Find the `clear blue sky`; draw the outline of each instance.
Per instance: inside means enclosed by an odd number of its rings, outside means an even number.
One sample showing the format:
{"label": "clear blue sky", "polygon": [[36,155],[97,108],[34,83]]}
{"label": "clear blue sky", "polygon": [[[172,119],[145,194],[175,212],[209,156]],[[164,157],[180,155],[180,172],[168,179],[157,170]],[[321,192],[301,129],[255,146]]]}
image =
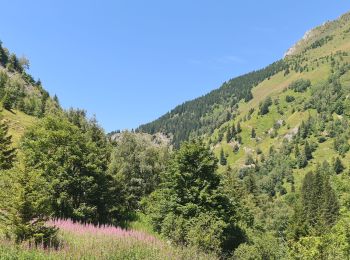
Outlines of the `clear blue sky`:
{"label": "clear blue sky", "polygon": [[101,125],[108,131],[116,129],[135,128],[140,124],[148,122],[160,116],[182,102],[194,98],[220,86],[222,82],[236,76],[264,66],[282,57],[284,52],[310,28],[337,17],[350,9],[350,0],[269,0],[265,1],[239,0],[178,0],[174,1],[156,0],[90,1],[64,0],[59,1],[35,0],[31,1],[5,0],[1,4],[1,14],[0,37],[5,46],[19,55],[23,54],[30,59],[32,76],[41,79],[46,89],[52,94],[57,94],[64,108],[77,107],[86,109],[90,115],[95,114]]}

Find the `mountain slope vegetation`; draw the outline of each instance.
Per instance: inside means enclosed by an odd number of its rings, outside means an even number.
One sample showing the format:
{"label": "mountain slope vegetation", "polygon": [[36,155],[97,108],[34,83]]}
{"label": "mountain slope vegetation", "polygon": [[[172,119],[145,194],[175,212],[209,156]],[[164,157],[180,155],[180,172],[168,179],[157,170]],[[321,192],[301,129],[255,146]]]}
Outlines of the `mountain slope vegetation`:
{"label": "mountain slope vegetation", "polygon": [[212,133],[214,129],[222,124],[236,115],[237,104],[241,100],[249,101],[252,97],[251,92],[252,87],[257,85],[264,80],[285,69],[285,64],[282,60],[274,63],[263,69],[256,71],[247,74],[230,80],[224,83],[220,88],[192,101],[186,102],[178,106],[168,113],[151,123],[140,126],[137,131],[145,132],[153,134],[158,132],[162,132],[171,136],[175,145],[178,146],[183,141],[195,135],[201,135],[205,133]]}
{"label": "mountain slope vegetation", "polygon": [[[84,110],[60,108],[57,97],[52,97],[26,72],[29,62],[25,59],[19,59],[2,46],[0,50],[0,98],[3,109],[0,124],[0,247],[0,253],[9,258],[59,259],[73,252],[77,258],[138,259],[161,259],[165,257],[177,259],[344,259],[350,258],[350,53],[350,12],[338,19],[313,29],[287,52],[284,58],[264,68],[230,80],[211,93],[180,105],[156,121],[141,126],[134,132],[117,132],[107,135],[94,118],[88,118]],[[165,135],[173,141],[171,145]]]}
{"label": "mountain slope vegetation", "polygon": [[[159,119],[141,127],[137,130],[149,132],[159,131],[174,137],[173,141],[175,145],[182,139],[202,137],[215,153],[220,164],[219,171],[228,178],[229,190],[236,189],[235,198],[246,203],[246,216],[254,216],[254,222],[247,227],[248,240],[237,248],[234,255],[239,259],[277,259],[343,259],[348,257],[346,233],[350,209],[348,205],[349,192],[348,183],[350,154],[349,150],[350,84],[350,13],[334,21],[328,22],[308,32],[304,38],[289,50],[283,60],[277,62],[279,68],[261,77],[259,82],[244,85],[246,98],[242,96],[235,100],[225,91],[226,82],[221,88],[202,97],[179,106]],[[177,123],[186,120],[197,114],[197,121],[187,128]],[[215,97],[209,107],[204,113],[201,109],[201,102],[210,97]],[[249,78],[254,72],[241,77]],[[179,138],[179,133],[188,133]],[[229,82],[239,82],[238,78]],[[234,101],[228,105],[227,100]]]}

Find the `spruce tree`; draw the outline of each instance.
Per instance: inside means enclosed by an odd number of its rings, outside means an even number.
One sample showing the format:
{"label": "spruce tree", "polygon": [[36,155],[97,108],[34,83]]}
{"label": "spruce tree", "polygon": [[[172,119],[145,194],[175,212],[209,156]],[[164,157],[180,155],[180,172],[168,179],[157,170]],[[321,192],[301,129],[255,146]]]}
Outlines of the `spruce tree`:
{"label": "spruce tree", "polygon": [[227,160],[225,155],[223,149],[221,149],[220,154],[220,164],[223,165],[223,166],[227,164]]}
{"label": "spruce tree", "polygon": [[252,128],[251,133],[251,138],[255,138],[256,137],[256,133],[254,128]]}
{"label": "spruce tree", "polygon": [[55,248],[58,244],[56,235],[58,230],[56,227],[50,227],[45,225],[46,222],[50,214],[51,209],[49,203],[48,185],[42,177],[40,173],[28,170],[27,168],[21,169],[16,169],[17,175],[16,182],[16,195],[11,211],[15,215],[11,217],[14,234],[15,234],[16,242],[21,242],[27,240],[34,243],[35,246],[39,245],[45,247],[54,246]]}
{"label": "spruce tree", "polygon": [[234,123],[233,123],[231,131],[233,138],[234,138],[237,133],[236,128]]}
{"label": "spruce tree", "polygon": [[240,122],[237,123],[236,132],[239,133],[243,130],[241,128]]}
{"label": "spruce tree", "polygon": [[345,168],[341,161],[339,157],[337,157],[334,162],[333,167],[334,170],[336,174],[338,174],[342,172],[343,172],[343,171]]}
{"label": "spruce tree", "polygon": [[305,156],[307,160],[309,160],[313,158],[312,154],[312,150],[307,140],[305,143],[304,150]]}
{"label": "spruce tree", "polygon": [[164,180],[163,185],[149,196],[147,206],[147,211],[154,229],[162,234],[172,241],[176,243],[194,246],[204,251],[229,252],[233,250],[242,240],[242,234],[240,228],[236,225],[240,219],[239,210],[239,201],[233,201],[228,197],[223,185],[222,175],[217,173],[217,160],[214,155],[203,142],[194,140],[188,142],[184,142],[174,156],[164,176]]}
{"label": "spruce tree", "polygon": [[5,93],[5,94],[2,100],[3,106],[6,110],[11,110],[13,107],[13,101],[14,103],[13,99],[9,93]]}
{"label": "spruce tree", "polygon": [[317,235],[323,234],[325,229],[332,227],[335,223],[339,214],[339,205],[336,194],[331,186],[329,181],[329,177],[322,171],[318,170],[315,174],[311,172],[307,173],[304,178],[301,191],[301,210],[298,214],[299,221],[303,222],[308,228],[307,233]]}
{"label": "spruce tree", "polygon": [[8,126],[2,121],[0,116],[0,170],[6,170],[12,168],[14,160],[16,155],[15,153],[15,149],[11,147],[12,143],[12,138],[8,133]]}
{"label": "spruce tree", "polygon": [[227,129],[226,138],[226,142],[229,143],[231,141],[232,137],[232,133],[230,128]]}

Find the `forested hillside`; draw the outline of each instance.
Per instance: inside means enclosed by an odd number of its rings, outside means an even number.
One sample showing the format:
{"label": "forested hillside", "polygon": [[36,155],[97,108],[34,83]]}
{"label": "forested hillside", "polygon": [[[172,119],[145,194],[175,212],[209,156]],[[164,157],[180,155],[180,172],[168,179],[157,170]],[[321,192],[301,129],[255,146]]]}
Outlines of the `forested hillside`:
{"label": "forested hillside", "polygon": [[184,103],[154,122],[139,127],[136,132],[116,132],[106,135],[95,118],[87,118],[85,110],[60,108],[57,97],[52,97],[26,72],[29,62],[25,59],[19,59],[4,47],[0,48],[0,97],[2,108],[0,126],[0,255],[8,259],[181,259],[350,259],[350,253],[350,54],[350,13],[312,30],[288,51],[284,58],[264,68],[230,80],[218,89],[200,98]]}
{"label": "forested hillside", "polygon": [[286,65],[284,61],[280,60],[263,69],[246,74],[230,80],[224,83],[220,88],[194,100],[186,102],[178,106],[168,113],[153,122],[141,126],[136,130],[153,134],[159,132],[167,134],[172,138],[174,144],[178,147],[181,142],[188,139],[191,136],[198,136],[207,133],[211,133],[223,123],[235,117],[237,112],[237,106],[240,100],[248,101],[252,99],[251,89],[266,79],[285,69]]}
{"label": "forested hillside", "polygon": [[19,58],[13,53],[3,46],[0,40],[0,102],[3,108],[3,116],[9,126],[12,135],[16,144],[18,143],[20,136],[24,132],[25,128],[31,125],[35,122],[36,118],[40,118],[49,113],[53,113],[60,108],[57,96],[50,97],[49,93],[43,88],[40,80],[35,80],[27,71],[30,65],[28,59],[24,57]]}
{"label": "forested hillside", "polygon": [[[234,256],[238,259],[346,259],[349,255],[347,249],[350,243],[347,239],[349,215],[348,199],[350,192],[348,185],[350,153],[349,136],[350,94],[350,23],[349,14],[345,14],[337,20],[329,22],[308,32],[304,38],[290,49],[284,59],[260,71],[260,78],[251,81],[247,80],[258,72],[248,74],[225,83],[221,88],[195,100],[183,104],[152,123],[142,126],[137,130],[149,132],[160,131],[174,137],[174,145],[181,140],[201,136],[215,153],[219,163],[219,172],[226,178],[227,194],[232,193],[235,201],[240,201],[245,222],[246,241],[235,250]],[[234,86],[235,82],[247,91],[236,99],[232,99],[231,92],[224,92],[227,84]],[[196,114],[197,120],[188,120],[193,124],[181,125],[182,119],[194,118]],[[201,105],[207,97],[213,101]],[[229,88],[232,92],[236,88]]]}

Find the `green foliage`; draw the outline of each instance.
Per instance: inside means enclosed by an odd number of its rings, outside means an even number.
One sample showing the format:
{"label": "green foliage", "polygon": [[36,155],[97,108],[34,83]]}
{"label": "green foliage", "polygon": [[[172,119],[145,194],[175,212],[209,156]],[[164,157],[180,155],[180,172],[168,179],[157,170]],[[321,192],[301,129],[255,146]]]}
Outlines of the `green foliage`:
{"label": "green foliage", "polygon": [[227,160],[225,155],[223,149],[221,149],[220,154],[220,164],[223,165],[223,166],[227,164]]}
{"label": "green foliage", "polygon": [[311,85],[311,81],[309,80],[299,79],[297,80],[292,82],[289,86],[289,88],[295,91],[296,92],[305,92]]}
{"label": "green foliage", "polygon": [[226,134],[226,142],[228,143],[232,140],[233,136],[233,134],[230,128],[228,127]]}
{"label": "green foliage", "polygon": [[[87,221],[105,223],[114,216],[109,216],[110,196],[108,189],[111,177],[107,173],[107,166],[109,158],[109,151],[106,139],[102,130],[97,126],[95,122],[87,122],[75,112],[71,116],[73,123],[69,122],[67,118],[61,117],[50,117],[46,118],[26,133],[23,139],[21,146],[24,156],[25,166],[33,168],[42,171],[43,177],[49,185],[50,202],[55,216]],[[76,121],[74,121],[73,115],[76,115]]]}
{"label": "green foliage", "polygon": [[0,227],[5,224],[4,231],[9,237],[14,236],[17,243],[28,240],[36,245],[47,246],[56,244],[56,228],[45,227],[45,221],[49,214],[49,208],[47,198],[47,186],[41,177],[41,173],[18,166],[11,170],[16,155],[14,150],[11,146],[11,136],[7,135],[8,127],[2,122],[0,122],[0,195],[1,199],[0,204]]}
{"label": "green foliage", "polygon": [[339,174],[343,172],[345,168],[340,158],[338,156],[334,161],[333,166],[334,172],[337,174]]}
{"label": "green foliage", "polygon": [[286,102],[290,103],[294,101],[295,99],[293,96],[287,95],[285,99],[286,101]]}
{"label": "green foliage", "polygon": [[[8,69],[0,70],[0,99],[4,108],[10,111],[13,109],[17,109],[29,115],[32,115],[38,117],[42,117],[54,102],[59,107],[55,100],[51,99],[47,91],[43,89],[40,81],[35,81],[32,76],[25,72],[29,67],[29,60],[24,57],[18,59],[15,54],[11,54],[0,45],[0,65]],[[11,74],[11,77],[7,76]]]}
{"label": "green foliage", "polygon": [[322,167],[318,166],[316,174],[310,172],[306,174],[302,185],[300,207],[297,207],[294,218],[292,230],[293,236],[298,239],[300,236],[311,235],[319,235],[330,229],[335,224],[339,214],[339,204],[335,192],[331,186],[329,180],[329,165],[323,163]]}
{"label": "green foliage", "polygon": [[210,129],[215,129],[223,123],[227,121],[228,119],[224,110],[217,114],[215,112],[216,108],[220,107],[222,109],[228,107],[236,111],[236,106],[241,99],[248,101],[252,98],[251,89],[259,83],[285,69],[285,62],[280,60],[264,68],[230,80],[224,83],[220,88],[194,100],[186,102],[178,106],[168,113],[153,122],[140,126],[138,130],[152,134],[159,132],[174,135],[173,141],[176,147],[183,141],[188,139],[191,135],[200,135],[206,133],[210,133]]}
{"label": "green foliage", "polygon": [[242,233],[237,225],[237,214],[238,206],[236,202],[231,201],[222,191],[220,176],[216,173],[217,167],[217,160],[212,152],[200,141],[185,142],[175,154],[164,176],[164,182],[161,187],[152,194],[148,202],[148,207],[147,211],[151,218],[154,229],[177,243],[195,245],[206,251],[230,251],[242,241],[243,237]]}
{"label": "green foliage", "polygon": [[333,36],[332,35],[328,35],[322,38],[317,40],[311,44],[309,48],[312,49],[318,48],[322,46],[333,39]]}
{"label": "green foliage", "polygon": [[251,133],[251,138],[255,138],[256,136],[255,128],[252,128]]}
{"label": "green foliage", "polygon": [[12,168],[14,160],[16,155],[15,150],[12,146],[11,136],[8,135],[8,127],[3,121],[0,114],[0,170],[6,170]]}
{"label": "green foliage", "polygon": [[58,241],[56,236],[57,228],[45,226],[45,222],[50,214],[50,207],[48,199],[47,184],[42,178],[40,173],[26,169],[20,169],[16,168],[16,176],[11,179],[16,182],[14,194],[16,194],[13,201],[12,206],[9,210],[12,214],[10,217],[10,222],[13,227],[13,232],[15,235],[16,242],[22,242],[28,240],[36,245],[45,247],[50,246],[57,246]]}
{"label": "green foliage", "polygon": [[312,88],[312,94],[311,98],[309,102],[310,103],[310,107],[316,109],[318,113],[325,112],[330,114],[334,112],[341,113],[343,112],[343,105],[341,102],[341,98],[343,94],[341,85],[338,79],[334,77],[330,77],[328,81],[320,84]]}
{"label": "green foliage", "polygon": [[113,149],[111,158],[111,162],[109,166],[109,174],[113,177],[114,181],[113,191],[111,191],[116,197],[118,204],[124,208],[123,211],[130,214],[139,209],[141,200],[153,192],[160,182],[160,174],[164,171],[168,161],[169,155],[169,148],[166,143],[156,143],[152,136],[144,134],[140,134],[127,132],[123,132],[118,136]]}
{"label": "green foliage", "polygon": [[256,259],[283,259],[285,255],[285,245],[271,234],[263,235],[265,234],[255,234],[251,242],[242,244],[235,250],[234,255],[235,259],[255,260]]}
{"label": "green foliage", "polygon": [[272,100],[271,97],[267,97],[259,106],[259,115],[264,115],[268,113],[269,112],[269,108],[272,104]]}

